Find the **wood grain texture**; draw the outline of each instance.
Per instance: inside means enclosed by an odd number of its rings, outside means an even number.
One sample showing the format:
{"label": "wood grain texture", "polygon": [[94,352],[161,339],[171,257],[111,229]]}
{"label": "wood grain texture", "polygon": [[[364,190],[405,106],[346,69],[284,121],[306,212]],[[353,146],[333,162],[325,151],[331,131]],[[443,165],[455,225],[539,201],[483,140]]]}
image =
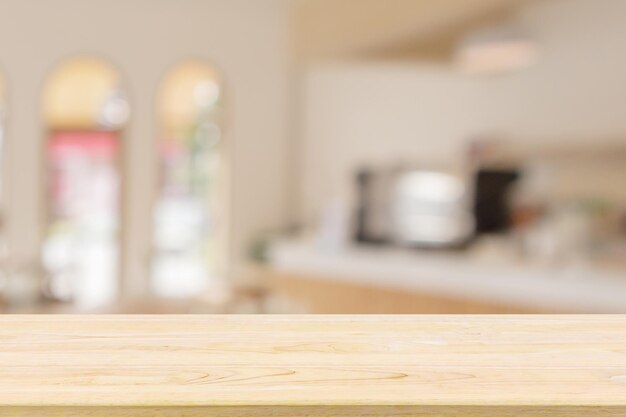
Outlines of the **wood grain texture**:
{"label": "wood grain texture", "polygon": [[564,416],[626,416],[626,317],[621,315],[481,316],[423,316],[0,316],[0,416],[128,417],[293,416]]}

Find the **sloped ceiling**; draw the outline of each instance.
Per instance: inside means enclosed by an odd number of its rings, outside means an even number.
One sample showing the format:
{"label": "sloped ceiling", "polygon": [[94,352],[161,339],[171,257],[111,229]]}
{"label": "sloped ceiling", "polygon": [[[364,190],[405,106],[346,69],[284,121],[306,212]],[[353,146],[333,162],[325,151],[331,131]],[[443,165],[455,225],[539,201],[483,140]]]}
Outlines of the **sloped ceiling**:
{"label": "sloped ceiling", "polygon": [[417,56],[436,56],[441,54],[448,48],[450,43],[459,33],[486,22],[503,18],[524,0],[295,0],[293,10],[293,23],[292,34],[294,53],[298,59],[308,61],[313,60],[352,57]]}

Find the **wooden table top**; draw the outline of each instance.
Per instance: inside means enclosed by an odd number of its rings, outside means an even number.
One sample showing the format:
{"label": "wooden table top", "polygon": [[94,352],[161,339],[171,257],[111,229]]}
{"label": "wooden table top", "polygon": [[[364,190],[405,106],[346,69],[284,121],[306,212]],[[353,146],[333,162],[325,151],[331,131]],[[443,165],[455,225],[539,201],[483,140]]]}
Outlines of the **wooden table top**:
{"label": "wooden table top", "polygon": [[[0,316],[0,416],[32,415],[34,407],[41,407],[39,415],[72,416],[120,416],[343,415],[490,416],[496,415],[626,416],[626,315],[477,316],[244,316]],[[108,407],[118,407],[116,415],[103,410]]]}

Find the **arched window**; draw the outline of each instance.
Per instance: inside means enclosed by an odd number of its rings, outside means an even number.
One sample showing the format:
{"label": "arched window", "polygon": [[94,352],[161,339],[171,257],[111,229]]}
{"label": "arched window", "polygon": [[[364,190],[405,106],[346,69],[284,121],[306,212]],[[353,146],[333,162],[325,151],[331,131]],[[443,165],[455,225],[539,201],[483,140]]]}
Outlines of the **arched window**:
{"label": "arched window", "polygon": [[4,78],[0,72],[0,261],[7,263],[8,259],[6,228],[6,202],[4,186],[5,164],[5,143],[6,139],[5,134],[5,126],[7,111],[7,103],[6,99],[7,89]]}
{"label": "arched window", "polygon": [[213,67],[197,61],[187,61],[177,65],[168,72],[162,81],[158,95],[157,112],[159,133],[158,142],[160,165],[160,178],[154,218],[154,246],[151,273],[152,290],[156,295],[186,297],[196,295],[206,290],[218,273],[218,260],[221,250],[218,229],[223,226],[222,184],[223,166],[221,121],[222,115],[222,82]]}
{"label": "arched window", "polygon": [[115,299],[118,289],[120,204],[120,176],[119,169],[122,129],[129,117],[129,105],[121,85],[121,77],[116,68],[104,60],[89,56],[80,56],[65,61],[51,73],[44,86],[42,106],[45,132],[45,189],[46,224],[42,255],[44,267],[49,275],[52,294],[63,299],[70,299],[80,306],[91,307],[107,303]]}
{"label": "arched window", "polygon": [[[4,154],[5,132],[6,104],[6,91],[5,80],[0,73],[0,174],[4,173]],[[0,207],[4,209],[4,194],[2,184],[2,180],[0,177]],[[3,214],[4,210],[1,210]]]}

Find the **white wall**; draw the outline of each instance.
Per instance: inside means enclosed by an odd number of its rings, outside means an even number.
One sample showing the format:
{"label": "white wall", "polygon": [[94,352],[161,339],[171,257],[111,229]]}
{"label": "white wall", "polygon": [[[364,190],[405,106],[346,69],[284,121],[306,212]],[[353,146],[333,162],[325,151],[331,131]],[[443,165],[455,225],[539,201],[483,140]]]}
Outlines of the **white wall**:
{"label": "white wall", "polygon": [[0,67],[6,75],[9,91],[7,137],[7,208],[8,236],[12,252],[19,260],[30,261],[38,257],[38,244],[41,233],[42,193],[40,177],[43,173],[41,162],[42,128],[39,117],[41,86],[48,72],[63,58],[78,53],[93,53],[109,59],[123,72],[129,87],[133,114],[127,137],[125,161],[124,222],[128,243],[124,248],[123,274],[127,277],[127,291],[138,293],[145,285],[151,222],[150,207],[155,187],[155,148],[154,96],[160,76],[180,58],[193,57],[206,58],[220,67],[227,82],[227,104],[229,112],[226,133],[233,149],[232,228],[232,248],[238,265],[248,240],[260,230],[280,224],[285,215],[284,174],[286,147],[288,65],[286,40],[287,10],[283,0],[134,0],[130,1],[102,0],[0,0]]}
{"label": "white wall", "polygon": [[489,78],[459,74],[451,68],[437,67],[416,63],[358,63],[328,64],[310,68],[305,78],[300,209],[302,218],[310,222],[328,200],[337,199],[350,203],[354,169],[361,164],[399,161],[441,163],[459,162],[468,142],[479,136],[489,135],[537,144],[626,139],[626,2],[621,0],[547,0],[527,3],[518,20],[535,37],[541,48],[541,55],[536,65],[522,72]]}

